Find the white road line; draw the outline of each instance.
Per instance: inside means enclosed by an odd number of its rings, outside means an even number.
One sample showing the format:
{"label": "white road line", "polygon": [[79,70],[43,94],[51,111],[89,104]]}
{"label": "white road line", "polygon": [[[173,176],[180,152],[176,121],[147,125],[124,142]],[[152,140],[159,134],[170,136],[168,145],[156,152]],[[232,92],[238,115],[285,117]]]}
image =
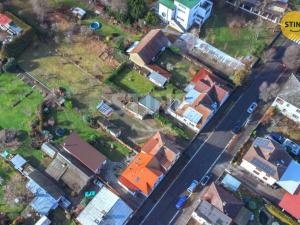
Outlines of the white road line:
{"label": "white road line", "polygon": [[168,224],[171,225],[169,224],[173,224],[172,223],[176,218],[180,211],[179,209],[172,218]]}

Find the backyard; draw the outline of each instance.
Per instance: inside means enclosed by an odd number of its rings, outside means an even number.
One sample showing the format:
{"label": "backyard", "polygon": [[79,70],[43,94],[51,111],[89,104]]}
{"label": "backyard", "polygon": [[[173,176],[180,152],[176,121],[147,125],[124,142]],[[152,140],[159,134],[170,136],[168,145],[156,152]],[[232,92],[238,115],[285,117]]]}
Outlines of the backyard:
{"label": "backyard", "polygon": [[212,14],[201,30],[200,37],[209,43],[230,55],[234,57],[244,57],[250,55],[260,55],[264,47],[269,43],[276,34],[273,32],[275,25],[259,19],[242,11],[236,10],[229,6],[221,6],[221,3],[216,5],[213,9]]}
{"label": "backyard", "polygon": [[190,82],[194,74],[198,72],[199,68],[200,67],[196,65],[184,58],[180,55],[174,52],[170,49],[166,49],[158,58],[158,59],[156,63],[164,68],[165,68],[171,72],[172,74],[171,82],[177,87],[181,89],[184,89],[186,85]]}

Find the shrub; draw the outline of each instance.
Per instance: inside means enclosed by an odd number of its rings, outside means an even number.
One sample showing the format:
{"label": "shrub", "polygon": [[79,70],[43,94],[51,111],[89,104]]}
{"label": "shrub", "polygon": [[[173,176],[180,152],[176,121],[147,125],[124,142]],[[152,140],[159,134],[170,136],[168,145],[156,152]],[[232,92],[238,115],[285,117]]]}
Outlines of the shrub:
{"label": "shrub", "polygon": [[6,72],[12,72],[16,69],[17,63],[16,59],[14,58],[9,58],[5,64],[4,63],[3,70]]}
{"label": "shrub", "polygon": [[298,223],[292,218],[273,205],[269,204],[268,205],[267,203],[266,208],[270,214],[271,214],[278,219],[283,223],[290,225],[298,225]]}
{"label": "shrub", "polygon": [[160,23],[160,19],[157,14],[152,11],[149,11],[146,16],[145,19],[146,23],[153,26],[158,25]]}

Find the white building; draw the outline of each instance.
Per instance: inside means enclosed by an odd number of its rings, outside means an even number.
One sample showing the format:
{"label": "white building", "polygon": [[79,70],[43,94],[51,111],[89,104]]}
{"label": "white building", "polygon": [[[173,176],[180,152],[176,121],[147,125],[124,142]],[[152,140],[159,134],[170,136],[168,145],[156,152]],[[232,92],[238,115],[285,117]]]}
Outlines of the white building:
{"label": "white building", "polygon": [[272,105],[272,106],[276,108],[284,115],[298,123],[300,123],[300,77],[296,75],[292,74],[288,81],[285,84],[275,100]]}
{"label": "white building", "polygon": [[272,140],[268,139],[257,137],[250,148],[243,158],[240,166],[259,179],[265,183],[271,186],[275,184],[283,175],[287,169],[292,159],[282,146],[278,143]]}
{"label": "white building", "polygon": [[76,219],[81,225],[97,225],[101,224],[110,225],[110,224],[117,225],[122,225],[126,222],[133,211],[126,203],[115,194],[105,187],[103,187],[97,194],[89,203],[83,210]]}
{"label": "white building", "polygon": [[181,32],[184,32],[189,29],[192,25],[197,24],[200,26],[208,19],[211,13],[213,4],[210,0],[187,0],[189,1],[183,0],[159,0],[159,16],[165,21],[169,23],[172,27]]}

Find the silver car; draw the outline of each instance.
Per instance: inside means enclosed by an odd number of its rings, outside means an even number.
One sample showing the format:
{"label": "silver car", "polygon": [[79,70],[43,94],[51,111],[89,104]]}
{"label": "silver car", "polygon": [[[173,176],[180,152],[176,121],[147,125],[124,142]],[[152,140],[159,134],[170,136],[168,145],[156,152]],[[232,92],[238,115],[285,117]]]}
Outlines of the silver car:
{"label": "silver car", "polygon": [[249,107],[247,110],[247,111],[249,114],[253,113],[253,112],[256,108],[258,106],[256,102],[253,102]]}

